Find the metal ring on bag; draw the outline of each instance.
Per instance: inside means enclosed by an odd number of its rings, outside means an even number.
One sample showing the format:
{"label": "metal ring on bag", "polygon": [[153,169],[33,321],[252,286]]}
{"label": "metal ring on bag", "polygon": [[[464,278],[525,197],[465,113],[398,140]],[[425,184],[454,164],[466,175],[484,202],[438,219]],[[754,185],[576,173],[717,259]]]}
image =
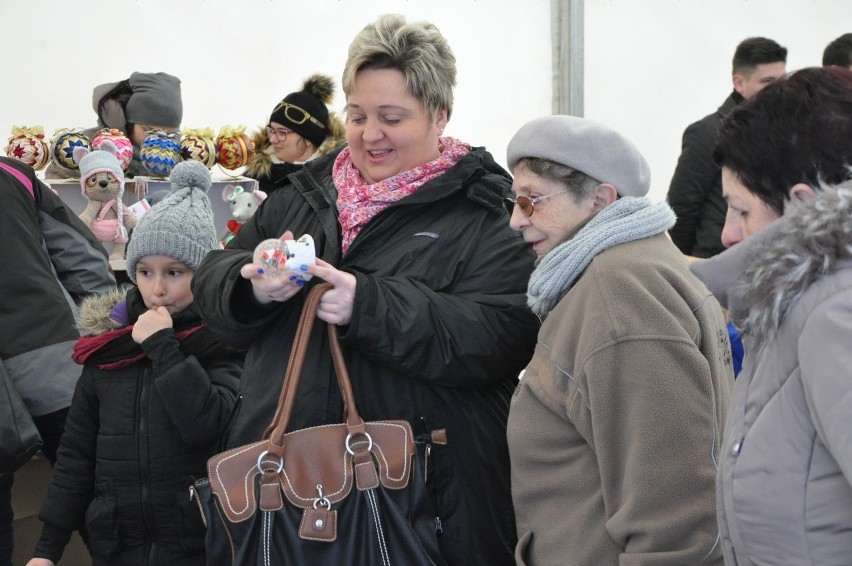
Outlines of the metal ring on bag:
{"label": "metal ring on bag", "polygon": [[[350,441],[352,437],[351,433],[347,435],[345,442],[346,450],[350,455],[354,455],[354,453],[350,446]],[[362,433],[365,435],[368,441],[368,445],[367,450],[370,451],[373,446],[373,442],[371,436],[366,432]]]}
{"label": "metal ring on bag", "polygon": [[329,512],[331,509],[331,502],[325,497],[321,497],[323,498],[316,498],[313,502],[313,509],[317,509],[318,505],[322,505],[326,506],[326,508]]}
{"label": "metal ring on bag", "polygon": [[[264,474],[264,470],[261,465],[264,457],[268,454],[268,450],[264,450],[258,458],[257,463],[257,467],[260,472]],[[279,458],[278,468],[275,473],[280,473],[283,469],[283,458]]]}

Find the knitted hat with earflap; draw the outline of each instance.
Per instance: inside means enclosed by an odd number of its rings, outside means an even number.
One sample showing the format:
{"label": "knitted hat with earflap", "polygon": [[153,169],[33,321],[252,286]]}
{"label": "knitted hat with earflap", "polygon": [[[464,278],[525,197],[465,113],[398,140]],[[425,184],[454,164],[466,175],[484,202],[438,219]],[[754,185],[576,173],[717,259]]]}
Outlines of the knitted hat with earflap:
{"label": "knitted hat with earflap", "polygon": [[289,94],[273,109],[269,121],[277,123],[295,132],[313,144],[318,149],[329,134],[329,112],[327,106],[333,98],[334,84],[330,77],[320,74],[314,74],[306,79],[300,91]]}
{"label": "knitted hat with earflap", "polygon": [[195,271],[209,251],[219,248],[212,209],[207,194],[212,184],[209,170],[201,162],[192,160],[178,163],[171,172],[170,178],[172,191],[144,214],[139,220],[128,245],[127,254],[127,275],[136,284],[136,265],[142,257],[152,255],[163,255],[179,260]]}
{"label": "knitted hat with earflap", "polygon": [[[118,150],[115,144],[108,140],[104,140],[99,146],[98,150],[91,151],[87,148],[79,146],[74,148],[73,157],[79,167],[81,191],[83,196],[89,199],[86,189],[87,180],[92,176],[100,172],[110,173],[119,183],[119,190],[115,198],[116,204],[115,209],[117,217],[115,243],[123,243],[127,241],[127,233],[124,224],[122,202],[125,185],[125,180],[123,168],[117,156]],[[104,189],[108,186],[102,179]]]}
{"label": "knitted hat with earflap", "polygon": [[116,155],[117,151],[116,145],[107,139],[99,145],[99,149],[94,151],[89,151],[87,148],[79,146],[74,148],[73,156],[79,167],[81,187],[85,197],[85,182],[92,175],[99,172],[110,172],[119,182],[123,192],[125,181],[124,172],[120,162]]}

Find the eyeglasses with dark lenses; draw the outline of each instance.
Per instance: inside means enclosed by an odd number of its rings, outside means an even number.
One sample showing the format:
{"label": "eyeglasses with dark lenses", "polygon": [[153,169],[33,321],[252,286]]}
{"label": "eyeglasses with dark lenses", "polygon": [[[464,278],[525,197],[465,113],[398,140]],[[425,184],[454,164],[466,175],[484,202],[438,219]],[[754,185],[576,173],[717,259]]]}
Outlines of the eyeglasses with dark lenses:
{"label": "eyeglasses with dark lenses", "polygon": [[527,196],[519,196],[513,199],[513,198],[508,197],[504,199],[504,204],[509,214],[512,214],[516,203],[525,216],[529,217],[533,214],[535,204],[540,201],[551,197],[570,192],[571,191],[566,190],[556,192],[531,198]]}
{"label": "eyeglasses with dark lenses", "polygon": [[295,125],[301,125],[307,121],[311,121],[314,124],[323,129],[326,127],[317,119],[304,109],[298,106],[285,101],[281,101],[272,112],[273,114],[283,107],[285,117],[292,123]]}

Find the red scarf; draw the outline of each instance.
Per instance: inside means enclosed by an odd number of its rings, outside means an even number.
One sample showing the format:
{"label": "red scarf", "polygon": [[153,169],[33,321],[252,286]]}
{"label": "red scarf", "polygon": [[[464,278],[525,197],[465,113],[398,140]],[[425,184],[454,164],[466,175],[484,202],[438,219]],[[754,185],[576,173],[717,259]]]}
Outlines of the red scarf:
{"label": "red scarf", "polygon": [[[131,335],[134,325],[129,325],[121,328],[105,332],[97,335],[80,337],[74,346],[72,358],[75,363],[82,365],[91,357],[101,353],[105,359],[101,360],[97,365],[100,369],[107,370],[121,369],[147,357],[147,353],[133,341]],[[199,325],[187,329],[175,332],[176,338],[181,342],[202,329],[205,325]],[[112,350],[109,354],[106,350]],[[111,357],[120,359],[109,359]]]}
{"label": "red scarf", "polygon": [[345,255],[352,242],[363,227],[377,214],[393,203],[414,193],[419,187],[442,174],[453,166],[471,150],[470,146],[454,138],[441,136],[438,143],[442,153],[438,158],[409,170],[373,184],[368,184],[352,163],[349,147],[345,147],[336,158],[333,168],[333,180],[338,192],[337,204],[342,235],[342,251]]}

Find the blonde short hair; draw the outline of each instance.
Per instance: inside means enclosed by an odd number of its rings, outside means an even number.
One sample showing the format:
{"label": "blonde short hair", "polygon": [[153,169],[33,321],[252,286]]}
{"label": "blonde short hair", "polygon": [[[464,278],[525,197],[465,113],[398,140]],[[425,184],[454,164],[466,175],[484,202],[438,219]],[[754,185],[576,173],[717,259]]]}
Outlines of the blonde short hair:
{"label": "blonde short hair", "polygon": [[387,14],[379,17],[375,22],[368,25],[356,36],[350,45],[342,80],[343,91],[348,96],[352,90],[356,72],[366,69],[396,69],[404,74],[408,92],[424,105],[432,119],[440,111],[446,108],[449,119],[453,104],[453,89],[456,83],[456,60],[446,40],[435,25],[427,22],[417,22],[407,23],[403,16],[396,14]]}

